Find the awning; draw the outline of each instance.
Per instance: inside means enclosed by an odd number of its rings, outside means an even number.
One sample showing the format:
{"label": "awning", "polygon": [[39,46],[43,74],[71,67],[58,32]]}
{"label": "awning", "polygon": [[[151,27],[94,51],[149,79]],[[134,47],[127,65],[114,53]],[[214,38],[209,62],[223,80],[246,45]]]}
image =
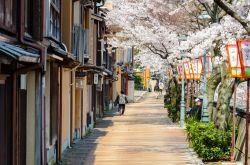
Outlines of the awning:
{"label": "awning", "polygon": [[49,48],[48,46],[49,53],[48,53],[51,58],[61,61],[63,61],[62,64],[66,67],[70,68],[74,68],[76,66],[80,64],[80,62],[76,60],[75,56],[69,52],[67,50],[66,46],[65,46],[61,43],[51,40],[53,39],[47,38],[47,40],[49,43]]}
{"label": "awning", "polygon": [[17,60],[21,62],[35,63],[39,63],[39,57],[40,57],[39,53],[34,51],[34,50],[25,49],[19,46],[20,45],[15,45],[3,42],[0,42],[0,57],[2,53],[4,55],[5,55],[15,60]]}
{"label": "awning", "polygon": [[112,75],[112,72],[105,68],[106,67],[100,66],[96,66],[92,64],[85,64],[82,66],[78,68],[81,69],[88,71],[91,71],[104,72],[108,74],[108,75]]}
{"label": "awning", "polygon": [[113,75],[111,71],[107,69],[105,69],[102,71],[106,73],[110,76],[112,76]]}
{"label": "awning", "polygon": [[79,67],[79,69],[85,70],[88,71],[93,71],[94,70],[99,72],[103,71],[103,68],[100,66],[96,66],[92,64],[84,64],[84,65]]}

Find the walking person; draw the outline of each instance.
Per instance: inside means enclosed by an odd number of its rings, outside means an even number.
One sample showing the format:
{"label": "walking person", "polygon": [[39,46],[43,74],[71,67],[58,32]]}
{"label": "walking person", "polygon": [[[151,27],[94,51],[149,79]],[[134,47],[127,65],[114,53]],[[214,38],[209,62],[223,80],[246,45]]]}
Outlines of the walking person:
{"label": "walking person", "polygon": [[121,94],[117,96],[116,101],[115,102],[119,104],[119,106],[118,110],[122,116],[123,115],[124,115],[125,110],[125,106],[127,102],[128,104],[127,96],[123,93],[125,92],[121,91]]}
{"label": "walking person", "polygon": [[156,84],[154,90],[155,93],[156,91],[156,98],[157,100],[159,96],[159,92],[160,90],[158,84]]}
{"label": "walking person", "polygon": [[164,88],[164,85],[161,81],[159,84],[159,88],[160,94],[161,96]]}

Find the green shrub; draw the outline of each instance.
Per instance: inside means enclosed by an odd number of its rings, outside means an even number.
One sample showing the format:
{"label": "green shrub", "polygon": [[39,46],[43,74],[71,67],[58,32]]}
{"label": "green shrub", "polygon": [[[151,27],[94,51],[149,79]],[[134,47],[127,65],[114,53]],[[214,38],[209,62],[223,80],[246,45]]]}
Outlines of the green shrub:
{"label": "green shrub", "polygon": [[207,161],[225,159],[229,158],[230,154],[231,146],[231,136],[232,138],[231,130],[225,131],[219,130],[215,127],[213,123],[202,123],[193,119],[189,119],[187,122],[186,129],[189,142],[190,140],[191,147],[195,150],[199,157],[203,158],[203,160]]}
{"label": "green shrub", "polygon": [[165,109],[166,107],[168,111],[168,117],[174,122],[180,121],[179,120],[180,116],[180,112],[176,109],[176,107],[171,104],[167,105],[165,105]]}
{"label": "green shrub", "polygon": [[139,76],[134,75],[134,79],[135,87],[136,90],[141,90],[143,87],[142,78]]}

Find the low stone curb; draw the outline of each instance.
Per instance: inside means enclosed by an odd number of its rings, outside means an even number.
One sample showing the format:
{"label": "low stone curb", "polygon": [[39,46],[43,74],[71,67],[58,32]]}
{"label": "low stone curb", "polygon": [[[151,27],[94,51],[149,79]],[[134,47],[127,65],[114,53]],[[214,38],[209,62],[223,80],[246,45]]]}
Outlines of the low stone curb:
{"label": "low stone curb", "polygon": [[200,159],[195,151],[191,148],[188,149],[188,154],[190,155],[190,159],[191,158],[193,163],[197,165],[204,165],[204,164],[201,159]]}

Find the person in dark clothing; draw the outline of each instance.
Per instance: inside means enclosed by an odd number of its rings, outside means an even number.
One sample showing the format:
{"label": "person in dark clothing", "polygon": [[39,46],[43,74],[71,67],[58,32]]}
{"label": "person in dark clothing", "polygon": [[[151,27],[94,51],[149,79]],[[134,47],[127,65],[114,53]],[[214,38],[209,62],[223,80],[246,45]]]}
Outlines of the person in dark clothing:
{"label": "person in dark clothing", "polygon": [[201,120],[202,110],[202,100],[198,98],[195,100],[196,103],[197,104],[188,111],[187,110],[187,114],[191,117],[193,117],[197,119],[197,120]]}
{"label": "person in dark clothing", "polygon": [[115,103],[118,104],[119,104],[119,106],[118,110],[121,114],[122,115],[123,115],[125,111],[125,106],[127,102],[128,104],[127,96],[123,93],[125,92],[121,91],[121,94],[117,96]]}
{"label": "person in dark clothing", "polygon": [[158,92],[159,90],[159,86],[157,85],[155,85],[154,90],[154,92]]}

